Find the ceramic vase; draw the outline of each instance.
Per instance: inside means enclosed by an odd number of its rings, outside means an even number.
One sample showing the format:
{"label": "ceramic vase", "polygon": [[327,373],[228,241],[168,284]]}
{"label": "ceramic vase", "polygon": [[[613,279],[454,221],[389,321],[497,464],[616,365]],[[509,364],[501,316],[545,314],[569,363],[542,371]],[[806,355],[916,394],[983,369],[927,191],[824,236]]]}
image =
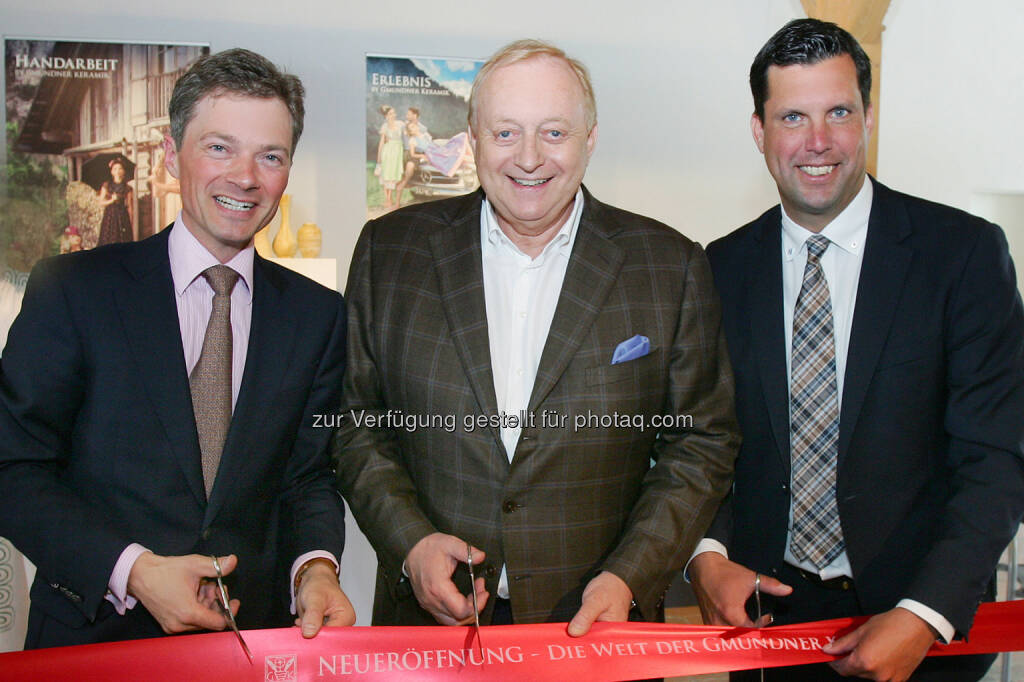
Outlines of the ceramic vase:
{"label": "ceramic vase", "polygon": [[273,249],[277,256],[283,258],[290,258],[294,256],[297,248],[297,242],[295,236],[291,230],[289,224],[291,196],[286,194],[281,197],[279,205],[279,210],[281,217],[281,222],[279,230],[273,242]]}
{"label": "ceramic vase", "polygon": [[270,239],[270,226],[269,224],[257,232],[254,238],[254,245],[257,252],[262,258],[270,258],[275,255],[273,251]]}
{"label": "ceramic vase", "polygon": [[300,252],[304,258],[315,258],[319,256],[322,244],[322,236],[321,231],[315,223],[304,223],[299,229],[297,234],[298,246]]}

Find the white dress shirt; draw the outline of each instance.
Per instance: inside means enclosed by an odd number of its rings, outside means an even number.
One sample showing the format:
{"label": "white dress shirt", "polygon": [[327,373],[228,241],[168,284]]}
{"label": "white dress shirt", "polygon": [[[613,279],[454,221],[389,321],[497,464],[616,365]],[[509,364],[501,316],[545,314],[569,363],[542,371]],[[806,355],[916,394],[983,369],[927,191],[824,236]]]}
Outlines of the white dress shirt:
{"label": "white dress shirt", "polygon": [[[524,254],[500,228],[491,206],[485,197],[481,212],[481,238],[483,278],[491,360],[498,414],[518,416],[527,410],[541,357],[560,294],[565,274],[578,229],[584,201],[582,191],[578,189],[572,211],[558,232],[535,259]],[[508,459],[512,461],[522,428],[515,420],[501,419],[500,434]],[[497,592],[499,597],[508,599],[507,573],[503,565]]]}
{"label": "white dress shirt", "polygon": [[[845,209],[819,233],[829,239],[830,243],[820,260],[831,298],[839,410],[841,410],[845,374],[852,324],[873,196],[873,184],[865,177],[862,188]],[[781,230],[784,326],[786,345],[787,386],[791,378],[793,316],[807,261],[807,239],[815,234],[799,225],[782,208]],[[789,516],[785,555],[785,562],[820,576],[824,580],[844,576],[853,577],[847,552],[843,552],[829,565],[819,569],[809,562],[800,563],[789,548],[792,529],[792,505]],[[904,598],[897,605],[916,614],[937,630],[944,641],[951,642],[956,629],[940,614],[920,602]],[[727,548],[715,540],[705,537],[698,544],[692,556],[709,550],[728,556]]]}

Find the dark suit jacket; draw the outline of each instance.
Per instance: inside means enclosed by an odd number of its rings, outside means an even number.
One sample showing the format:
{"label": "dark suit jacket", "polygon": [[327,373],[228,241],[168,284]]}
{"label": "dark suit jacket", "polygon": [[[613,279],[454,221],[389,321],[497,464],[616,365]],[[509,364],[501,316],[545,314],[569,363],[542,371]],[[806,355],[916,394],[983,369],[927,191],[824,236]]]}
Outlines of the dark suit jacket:
{"label": "dark suit jacket", "polygon": [[[840,420],[837,493],[841,523],[859,599],[866,613],[888,611],[903,597],[919,601],[944,615],[961,634],[967,631],[1001,553],[1015,531],[1024,507],[1024,317],[1005,238],[997,227],[966,213],[901,194],[876,182],[850,339]],[[777,206],[753,222],[709,246],[708,253],[722,299],[724,323],[736,379],[737,412],[743,435],[733,492],[719,512],[709,534],[727,545],[731,560],[768,574],[783,563],[790,498],[789,398],[782,307],[781,211]]]}
{"label": "dark suit jacket", "polygon": [[[457,535],[487,552],[486,564],[479,571],[494,596],[501,566],[506,564],[515,622],[567,620],[579,608],[583,586],[603,569],[626,580],[645,619],[655,618],[667,584],[709,522],[729,483],[738,441],[732,404],[732,382],[721,334],[719,309],[703,250],[677,232],[654,221],[607,206],[586,194],[584,211],[528,407],[535,422],[526,424],[510,465],[496,423],[467,429],[464,418],[497,416],[483,287],[480,236],[481,193],[410,207],[368,223],[357,244],[348,282],[350,329],[348,367],[342,405],[346,419],[337,436],[335,458],[340,487],[379,558],[374,623],[435,623],[417,604],[401,574],[402,562],[414,544],[434,530]],[[454,427],[373,428],[353,416],[386,414],[391,409],[408,416],[451,418]],[[650,337],[651,354],[626,363],[610,365],[616,345],[638,333]],[[647,418],[646,429],[612,426],[574,429],[576,416]],[[653,415],[692,415],[692,426],[657,429],[649,421]],[[562,427],[542,425],[543,412],[566,420]],[[468,580],[461,566],[455,582],[467,593]]]}
{"label": "dark suit jacket", "polygon": [[120,618],[103,598],[114,565],[126,545],[137,541],[160,555],[237,553],[240,565],[229,583],[232,595],[242,600],[237,622],[242,628],[289,624],[287,569],[302,552],[321,548],[340,555],[344,542],[343,507],[333,485],[327,450],[329,430],[313,427],[313,414],[335,410],[344,366],[345,314],[341,296],[257,256],[254,265],[251,333],[245,371],[215,485],[207,503],[168,257],[167,230],[143,242],[117,245],[39,262],[29,279],[21,313],[12,326],[3,356],[0,383],[0,499],[4,500],[0,529],[39,569],[32,589],[28,646],[35,647],[160,635],[161,630],[141,605]]}

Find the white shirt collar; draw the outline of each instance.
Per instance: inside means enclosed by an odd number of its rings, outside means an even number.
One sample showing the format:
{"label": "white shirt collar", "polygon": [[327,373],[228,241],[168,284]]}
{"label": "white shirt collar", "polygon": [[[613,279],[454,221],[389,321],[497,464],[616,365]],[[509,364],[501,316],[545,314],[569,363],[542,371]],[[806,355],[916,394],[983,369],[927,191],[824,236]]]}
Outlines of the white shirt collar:
{"label": "white shirt collar", "polygon": [[[180,211],[168,237],[168,251],[173,282],[176,294],[180,297],[188,287],[209,267],[220,264],[219,260],[203,246],[182,222],[182,215]],[[251,304],[252,281],[254,264],[254,245],[250,245],[225,264],[237,272],[244,283],[244,293]]]}
{"label": "white shirt collar", "polygon": [[[575,195],[573,208],[563,225],[534,261],[539,262],[546,258],[548,254],[556,251],[564,252],[572,247],[580,223],[584,201],[582,190],[580,187]],[[527,257],[500,228],[493,208],[485,196],[483,200],[481,211],[481,217],[482,243],[487,243],[496,248],[503,245],[519,255]]]}
{"label": "white shirt collar", "polygon": [[[862,187],[848,205],[819,233],[829,239],[832,244],[852,255],[862,252],[866,240],[873,195],[872,181],[865,175]],[[782,206],[782,233],[784,258],[790,261],[803,247],[807,240],[814,233],[799,225],[790,218]]]}

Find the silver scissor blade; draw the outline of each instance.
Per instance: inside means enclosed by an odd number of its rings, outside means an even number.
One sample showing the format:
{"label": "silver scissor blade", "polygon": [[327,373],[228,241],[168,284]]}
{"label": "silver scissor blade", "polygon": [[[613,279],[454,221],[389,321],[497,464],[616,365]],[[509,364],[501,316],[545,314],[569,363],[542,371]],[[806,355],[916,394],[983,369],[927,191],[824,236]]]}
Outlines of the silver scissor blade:
{"label": "silver scissor blade", "polygon": [[473,567],[473,562],[472,549],[471,545],[467,542],[467,561],[468,569],[471,580],[471,591],[473,606],[475,627],[478,638],[480,629],[478,601],[475,586],[475,577]]}
{"label": "silver scissor blade", "polygon": [[223,581],[223,576],[219,562],[216,556],[212,556],[215,569],[217,574],[216,579],[221,600],[217,602],[228,624],[233,631],[250,663],[254,664],[254,658],[250,650],[241,634],[236,622],[234,615],[231,610],[227,591]]}
{"label": "silver scissor blade", "polygon": [[228,621],[251,665],[254,663],[254,657],[241,634],[234,619],[233,615],[230,615],[230,611],[228,611],[229,616]]}

